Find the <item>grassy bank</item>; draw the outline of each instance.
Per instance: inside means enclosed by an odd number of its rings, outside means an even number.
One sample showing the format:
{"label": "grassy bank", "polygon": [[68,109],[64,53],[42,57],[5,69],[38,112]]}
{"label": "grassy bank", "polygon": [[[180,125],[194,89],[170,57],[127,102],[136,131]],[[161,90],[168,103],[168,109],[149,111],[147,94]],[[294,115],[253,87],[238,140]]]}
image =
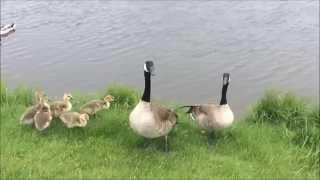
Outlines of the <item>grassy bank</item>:
{"label": "grassy bank", "polygon": [[95,95],[75,95],[74,111],[86,101],[110,93],[115,96],[118,104],[113,104],[110,110],[99,113],[96,118],[91,118],[86,128],[66,129],[59,120],[55,120],[45,133],[37,132],[34,128],[21,126],[18,121],[25,108],[33,102],[33,92],[29,89],[21,88],[8,92],[2,84],[1,93],[1,179],[64,178],[74,179],[81,178],[130,178],[134,179],[151,178],[165,179],[170,178],[241,178],[245,179],[254,178],[319,179],[319,131],[320,125],[319,108],[292,95],[275,92],[269,92],[254,106],[250,112],[231,128],[222,132],[214,145],[208,145],[207,137],[201,133],[197,127],[183,112],[179,111],[180,122],[178,126],[171,134],[169,141],[171,150],[168,154],[163,151],[163,139],[149,140],[136,136],[128,126],[128,116],[133,106],[139,99],[137,92],[126,87],[114,86]]}

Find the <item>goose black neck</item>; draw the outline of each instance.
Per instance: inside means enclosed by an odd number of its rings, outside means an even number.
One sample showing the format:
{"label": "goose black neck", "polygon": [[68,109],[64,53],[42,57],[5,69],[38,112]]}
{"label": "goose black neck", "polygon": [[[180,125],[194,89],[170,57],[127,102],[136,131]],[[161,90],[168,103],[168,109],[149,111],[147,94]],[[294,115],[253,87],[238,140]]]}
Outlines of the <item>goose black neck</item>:
{"label": "goose black neck", "polygon": [[224,105],[227,104],[227,97],[226,99],[227,89],[229,84],[224,84],[222,88],[222,94],[221,98],[220,105]]}
{"label": "goose black neck", "polygon": [[149,72],[144,71],[145,83],[145,87],[144,92],[142,97],[142,101],[149,102],[150,102],[151,85],[151,73]]}

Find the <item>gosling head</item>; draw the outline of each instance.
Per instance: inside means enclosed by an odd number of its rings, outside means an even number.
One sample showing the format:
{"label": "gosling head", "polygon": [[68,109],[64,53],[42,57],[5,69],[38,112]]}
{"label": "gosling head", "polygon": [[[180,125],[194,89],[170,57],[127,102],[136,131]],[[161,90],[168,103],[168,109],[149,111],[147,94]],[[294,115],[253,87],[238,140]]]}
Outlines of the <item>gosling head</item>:
{"label": "gosling head", "polygon": [[79,117],[78,122],[80,127],[82,127],[86,126],[87,122],[89,119],[89,115],[85,113],[83,115],[82,113]]}
{"label": "gosling head", "polygon": [[155,69],[153,61],[146,61],[144,65],[144,72],[148,74],[149,72],[153,77],[155,74]]}
{"label": "gosling head", "polygon": [[103,107],[104,109],[108,109],[110,106],[110,102],[114,101],[114,97],[111,95],[107,95],[104,99]]}
{"label": "gosling head", "polygon": [[114,97],[111,95],[106,95],[108,96],[104,97],[104,101],[109,102],[113,102],[114,101]]}
{"label": "gosling head", "polygon": [[85,113],[84,113],[80,115],[80,119],[83,120],[88,121],[89,119],[89,115]]}
{"label": "gosling head", "polygon": [[65,93],[63,97],[63,100],[67,101],[71,101],[69,100],[73,99],[72,95],[69,93]]}
{"label": "gosling head", "polygon": [[35,94],[36,103],[40,103],[43,96],[45,95],[42,90],[38,89],[34,92]]}
{"label": "gosling head", "polygon": [[50,112],[50,105],[48,103],[48,98],[47,96],[42,94],[43,95],[39,96],[40,107],[39,105],[38,107],[38,111],[46,112]]}

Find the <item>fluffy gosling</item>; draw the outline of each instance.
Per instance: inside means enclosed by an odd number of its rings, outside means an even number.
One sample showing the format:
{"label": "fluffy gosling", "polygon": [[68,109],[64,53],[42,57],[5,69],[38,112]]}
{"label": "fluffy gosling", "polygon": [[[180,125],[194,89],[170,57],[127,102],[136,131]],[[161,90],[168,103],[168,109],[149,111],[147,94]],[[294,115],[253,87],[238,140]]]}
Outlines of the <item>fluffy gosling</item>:
{"label": "fluffy gosling", "polygon": [[48,101],[46,97],[42,96],[40,100],[40,105],[34,117],[34,123],[37,130],[42,131],[49,127],[50,123],[51,123],[52,117],[51,113],[50,106],[47,102]]}
{"label": "fluffy gosling", "polygon": [[79,127],[85,127],[87,124],[88,119],[89,121],[89,115],[85,113],[71,112],[63,112],[59,117],[62,121],[68,128]]}
{"label": "fluffy gosling", "polygon": [[63,101],[54,101],[50,103],[50,108],[53,116],[55,117],[59,117],[63,112],[67,112],[71,110],[72,108],[72,104],[70,100],[73,98],[71,94],[69,93],[65,93],[63,97]]}
{"label": "fluffy gosling", "polygon": [[33,105],[27,108],[20,118],[20,124],[26,125],[30,125],[34,123],[34,117],[40,107],[40,100],[42,95],[43,97],[43,92],[41,91],[35,91],[35,102],[37,102]]}
{"label": "fluffy gosling", "polygon": [[99,111],[105,109],[109,109],[110,105],[110,103],[114,101],[114,97],[110,95],[108,95],[102,100],[94,100],[90,101],[83,105],[80,109],[80,113],[85,113],[89,115],[94,115]]}

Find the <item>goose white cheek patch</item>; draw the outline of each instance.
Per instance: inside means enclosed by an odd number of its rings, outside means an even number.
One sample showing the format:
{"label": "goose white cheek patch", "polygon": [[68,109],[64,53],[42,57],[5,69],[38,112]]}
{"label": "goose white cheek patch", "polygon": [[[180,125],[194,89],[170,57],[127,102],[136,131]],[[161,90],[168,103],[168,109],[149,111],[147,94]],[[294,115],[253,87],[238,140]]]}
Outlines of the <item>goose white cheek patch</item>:
{"label": "goose white cheek patch", "polygon": [[144,71],[149,72],[147,69],[146,64],[144,64]]}

